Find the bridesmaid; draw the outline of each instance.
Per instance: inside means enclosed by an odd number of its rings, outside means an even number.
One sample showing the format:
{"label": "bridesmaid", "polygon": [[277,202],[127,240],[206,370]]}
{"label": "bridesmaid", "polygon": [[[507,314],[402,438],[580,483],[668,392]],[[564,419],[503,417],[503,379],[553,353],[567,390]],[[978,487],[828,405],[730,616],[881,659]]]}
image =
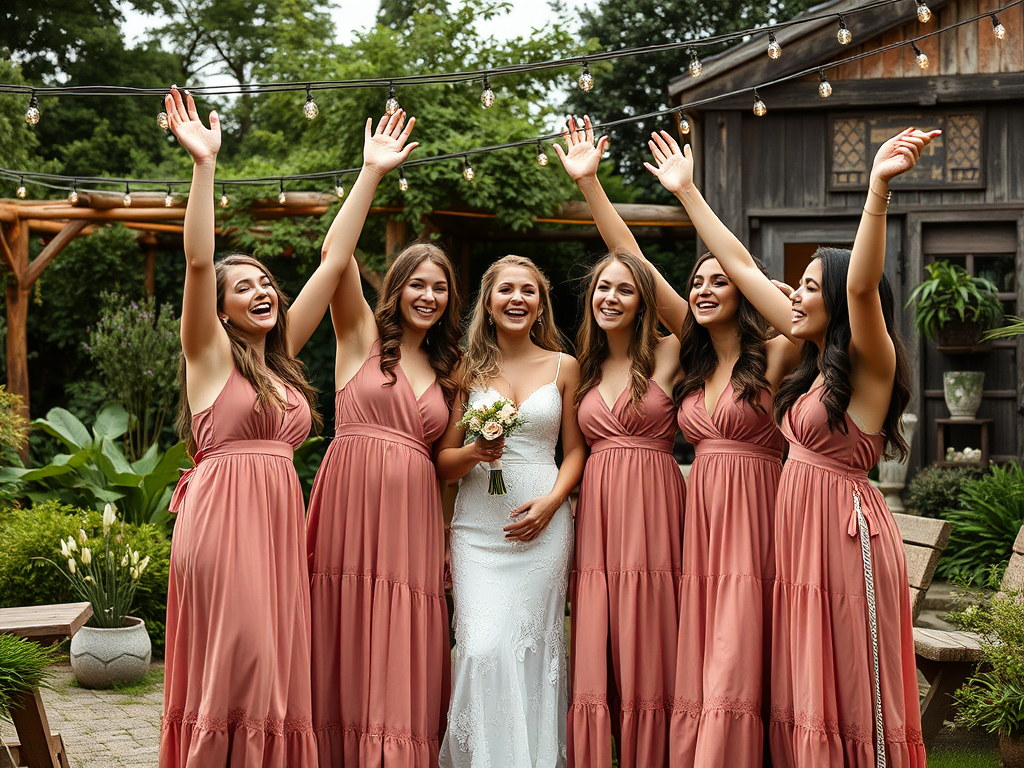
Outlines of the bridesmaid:
{"label": "bridesmaid", "polygon": [[[905,455],[908,449],[898,426],[910,396],[907,358],[896,328],[892,290],[884,274],[886,215],[889,181],[914,167],[923,149],[940,133],[907,129],[880,146],[869,177],[869,190],[852,252],[833,248],[819,249],[788,303],[782,299],[748,258],[737,252],[722,255],[727,271],[777,329],[805,342],[799,366],[778,389],[773,412],[791,446],[779,488],[776,521],[776,580],[773,625],[771,753],[776,767],[893,765],[908,768],[925,765],[906,565],[899,532],[879,492],[868,482],[867,473],[882,453]],[[683,170],[677,194],[693,218],[709,216],[707,205],[693,184],[688,146],[683,155],[667,140],[653,147],[659,166],[677,165]]]}
{"label": "bridesmaid", "polygon": [[[316,744],[311,721],[309,640],[310,610],[303,550],[303,498],[291,455],[316,422],[315,396],[294,353],[304,345],[322,318],[347,264],[343,253],[329,254],[310,278],[291,308],[270,273],[257,260],[236,253],[214,264],[214,177],[221,136],[217,113],[211,113],[209,130],[203,126],[191,96],[173,88],[164,101],[171,129],[195,162],[185,221],[184,245],[187,263],[181,325],[183,360],[179,432],[194,454],[196,466],[181,476],[170,507],[179,515],[172,547],[168,601],[164,712],[159,762],[163,768],[267,767],[308,766],[316,763]],[[401,152],[400,124],[384,119],[371,139],[367,127],[368,166]],[[360,225],[348,204],[337,217],[344,228]]]}
{"label": "bridesmaid", "polygon": [[577,343],[581,373],[575,397],[579,425],[592,451],[584,472],[575,522],[576,542],[570,592],[571,615],[572,702],[568,714],[568,762],[570,766],[612,766],[612,735],[621,768],[653,768],[666,765],[678,621],[678,598],[685,485],[672,453],[676,430],[675,405],[670,395],[679,373],[679,341],[675,336],[659,337],[655,270],[639,256],[639,248],[597,187],[596,175],[605,140],[595,148],[588,118],[581,132],[571,119],[566,151],[556,147],[565,169],[587,194],[602,234],[627,244],[600,259],[590,272]]}
{"label": "bridesmaid", "polygon": [[[452,266],[444,252],[431,244],[413,244],[398,255],[385,276],[374,312],[364,298],[353,255],[359,229],[333,226],[325,242],[327,260],[339,254],[350,264],[330,304],[336,339],[336,432],[314,483],[309,506],[307,541],[312,597],[313,720],[322,768],[436,767],[449,687],[448,617],[442,580],[444,549],[440,488],[432,459],[434,443],[445,430],[457,385],[452,374],[459,361],[459,303]],[[362,175],[349,194],[365,216],[382,172],[364,181]]]}
{"label": "bridesmaid", "polygon": [[[680,597],[680,621],[671,745],[673,768],[701,766],[760,766],[767,748],[766,729],[769,712],[772,600],[775,573],[774,528],[775,501],[781,470],[782,437],[772,418],[772,395],[799,360],[801,343],[771,333],[768,325],[732,277],[734,263],[756,264],[745,248],[706,205],[700,208],[685,207],[700,236],[712,251],[698,259],[689,277],[689,314],[684,321],[682,335],[684,378],[677,390],[680,427],[697,454],[690,472]],[[647,167],[669,191],[676,194],[693,172],[668,133],[652,134],[651,146],[660,165]],[[752,267],[764,281],[753,290],[771,290],[773,298],[785,301],[758,265]]]}

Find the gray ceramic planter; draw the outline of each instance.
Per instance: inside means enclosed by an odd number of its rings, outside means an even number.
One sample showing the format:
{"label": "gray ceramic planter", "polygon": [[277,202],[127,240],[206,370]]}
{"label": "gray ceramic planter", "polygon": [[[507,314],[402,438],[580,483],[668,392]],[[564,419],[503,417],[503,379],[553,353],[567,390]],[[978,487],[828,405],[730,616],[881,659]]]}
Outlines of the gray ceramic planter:
{"label": "gray ceramic planter", "polygon": [[969,420],[974,418],[981,403],[984,378],[984,372],[962,371],[948,371],[943,374],[944,394],[945,401],[950,413],[951,420]]}
{"label": "gray ceramic planter", "polygon": [[128,682],[143,677],[149,669],[151,657],[151,643],[143,620],[135,617],[127,617],[123,628],[99,628],[82,626],[71,639],[70,658],[72,669],[79,683],[86,688],[103,688],[119,682]]}

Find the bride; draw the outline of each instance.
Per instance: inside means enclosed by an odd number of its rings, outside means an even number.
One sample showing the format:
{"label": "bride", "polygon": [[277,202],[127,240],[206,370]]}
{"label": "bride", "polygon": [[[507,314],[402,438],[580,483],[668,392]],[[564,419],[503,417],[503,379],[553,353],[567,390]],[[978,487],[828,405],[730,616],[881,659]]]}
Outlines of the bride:
{"label": "bride", "polygon": [[[568,692],[564,630],[565,605],[573,532],[568,496],[581,477],[587,449],[572,404],[579,377],[577,360],[561,352],[560,335],[554,326],[548,281],[528,258],[508,255],[492,264],[484,275],[468,333],[468,350],[464,360],[462,401],[472,405],[481,397],[497,394],[516,403],[525,424],[506,440],[465,442],[464,430],[456,425],[464,411],[456,406],[439,448],[437,467],[442,479],[462,478],[450,534],[456,638],[448,729],[440,750],[440,764],[448,768],[552,768],[565,764],[565,734]],[[488,495],[488,460],[501,458],[507,494]],[[555,465],[554,451],[560,435],[564,457],[560,468]]]}

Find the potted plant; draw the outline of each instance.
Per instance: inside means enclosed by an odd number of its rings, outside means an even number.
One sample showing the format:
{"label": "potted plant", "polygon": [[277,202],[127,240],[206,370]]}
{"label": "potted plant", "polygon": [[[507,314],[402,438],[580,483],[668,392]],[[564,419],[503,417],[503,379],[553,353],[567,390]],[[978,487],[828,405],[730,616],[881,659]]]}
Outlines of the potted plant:
{"label": "potted plant", "polygon": [[953,616],[963,629],[978,633],[983,657],[976,672],[955,694],[957,708],[956,727],[977,728],[998,735],[1001,764],[1007,768],[1024,768],[1024,596],[1019,592],[998,594],[979,604],[968,606]]}
{"label": "potted plant", "polygon": [[927,338],[939,341],[942,346],[975,346],[984,332],[1000,321],[1003,313],[996,286],[985,278],[970,275],[965,269],[946,260],[938,260],[926,266],[929,277],[915,288],[908,299],[907,306],[915,305],[914,324]]}
{"label": "potted plant", "polygon": [[140,559],[139,551],[125,547],[122,555],[114,550],[122,537],[111,535],[117,517],[114,505],[108,503],[104,509],[102,550],[93,551],[85,531],[80,529],[78,542],[73,536],[61,541],[61,554],[67,564],[67,570],[52,562],[68,579],[81,597],[92,604],[93,618],[72,637],[70,655],[72,669],[79,683],[86,687],[103,687],[140,678],[148,672],[151,655],[151,643],[143,620],[129,615],[131,610],[139,579],[149,562],[149,556]]}

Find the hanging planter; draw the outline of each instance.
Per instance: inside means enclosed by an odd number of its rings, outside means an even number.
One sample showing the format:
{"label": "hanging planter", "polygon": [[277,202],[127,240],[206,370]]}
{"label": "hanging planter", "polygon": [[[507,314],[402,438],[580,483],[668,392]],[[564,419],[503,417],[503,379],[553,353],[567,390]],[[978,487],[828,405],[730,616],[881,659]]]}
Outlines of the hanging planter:
{"label": "hanging planter", "polygon": [[103,628],[82,626],[71,639],[70,654],[71,667],[79,683],[85,688],[104,688],[116,683],[129,682],[143,677],[149,669],[151,658],[151,643],[144,620],[130,616],[125,618],[125,625],[120,628]]}
{"label": "hanging planter", "polygon": [[950,418],[956,420],[970,420],[974,419],[981,403],[984,378],[984,372],[964,371],[947,371],[943,375],[944,398],[950,413]]}

